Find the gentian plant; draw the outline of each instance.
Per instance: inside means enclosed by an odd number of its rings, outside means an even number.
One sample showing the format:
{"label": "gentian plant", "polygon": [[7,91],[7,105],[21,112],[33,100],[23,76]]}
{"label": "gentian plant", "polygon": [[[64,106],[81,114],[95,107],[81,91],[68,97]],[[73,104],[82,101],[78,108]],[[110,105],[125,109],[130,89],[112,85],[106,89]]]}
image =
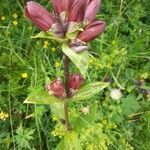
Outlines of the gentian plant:
{"label": "gentian plant", "polygon": [[[42,31],[37,35],[31,38],[44,38],[54,40],[60,44],[62,48],[64,67],[64,83],[58,76],[56,80],[46,83],[46,86],[30,94],[24,103],[43,104],[49,104],[52,110],[57,106],[63,107],[64,113],[58,116],[66,128],[66,135],[69,130],[73,137],[79,137],[76,131],[78,124],[73,124],[69,119],[69,114],[68,103],[72,102],[76,102],[82,100],[87,100],[97,94],[106,87],[109,85],[105,82],[94,82],[86,84],[85,83],[86,76],[88,67],[90,54],[88,51],[88,42],[93,40],[104,32],[105,28],[105,22],[100,20],[96,20],[95,16],[100,6],[100,0],[52,0],[52,3],[54,11],[53,14],[44,8],[39,4],[33,1],[26,2],[25,11],[25,15],[27,19],[31,20],[34,25],[38,27]],[[77,67],[80,73],[71,73],[69,67],[69,62],[71,61]],[[91,113],[89,109],[88,115],[92,115]],[[79,120],[77,118],[76,122]]]}

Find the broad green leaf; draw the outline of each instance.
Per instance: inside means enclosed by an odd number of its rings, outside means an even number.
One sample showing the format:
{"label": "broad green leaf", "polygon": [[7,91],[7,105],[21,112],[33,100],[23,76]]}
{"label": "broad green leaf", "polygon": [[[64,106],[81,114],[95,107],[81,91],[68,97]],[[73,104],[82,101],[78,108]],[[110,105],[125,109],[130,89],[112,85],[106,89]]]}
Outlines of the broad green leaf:
{"label": "broad green leaf", "polygon": [[123,112],[122,113],[126,116],[132,114],[132,113],[136,113],[137,111],[140,107],[139,103],[138,102],[136,97],[134,96],[136,95],[128,95],[127,97],[122,99],[122,102],[121,107]]}
{"label": "broad green leaf", "polygon": [[50,32],[51,31],[45,32],[41,31],[40,33],[34,36],[31,36],[31,38],[41,38],[50,39],[61,43],[65,41],[66,41],[66,39],[60,38]]}
{"label": "broad green leaf", "polygon": [[41,88],[41,89],[36,90],[30,93],[28,97],[24,102],[24,103],[39,104],[52,104],[60,102],[61,100],[54,96],[49,94],[48,93],[47,91]]}
{"label": "broad green leaf", "polygon": [[97,112],[98,102],[97,101],[93,103],[89,108],[89,114],[83,114],[79,115],[79,116],[75,122],[74,125],[75,123],[75,129],[79,131],[83,128],[85,128],[87,126],[92,126],[92,125],[96,119],[97,117]]}
{"label": "broad green leaf", "polygon": [[82,150],[80,143],[78,139],[78,134],[74,132],[68,132],[62,140],[58,145],[55,150]]}
{"label": "broad green leaf", "polygon": [[52,114],[58,117],[59,118],[64,118],[64,107],[63,103],[54,103],[56,104],[51,104],[50,106]]}
{"label": "broad green leaf", "polygon": [[85,100],[89,99],[100,92],[101,91],[109,85],[109,83],[103,82],[93,82],[95,83],[91,83],[89,84],[84,86],[78,90],[78,91],[71,99],[76,101],[79,100]]}
{"label": "broad green leaf", "polygon": [[73,50],[69,48],[70,47],[64,44],[62,47],[62,50],[70,59],[76,66],[79,70],[85,79],[89,63],[89,55],[88,51],[84,51],[79,53],[74,52]]}

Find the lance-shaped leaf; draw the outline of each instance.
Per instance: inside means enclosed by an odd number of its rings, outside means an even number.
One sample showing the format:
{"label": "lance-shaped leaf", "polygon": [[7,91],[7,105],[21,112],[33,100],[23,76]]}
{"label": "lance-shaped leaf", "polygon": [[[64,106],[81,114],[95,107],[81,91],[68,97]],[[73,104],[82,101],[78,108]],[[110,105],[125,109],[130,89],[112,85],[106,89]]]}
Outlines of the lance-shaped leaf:
{"label": "lance-shaped leaf", "polygon": [[73,100],[77,101],[80,100],[85,100],[89,99],[100,92],[101,91],[109,85],[109,83],[105,82],[94,82],[92,83],[91,83],[87,85],[84,86],[77,91],[77,93],[70,99]]}
{"label": "lance-shaped leaf", "polygon": [[69,49],[69,46],[64,44],[62,47],[62,50],[70,59],[76,66],[78,68],[80,72],[83,76],[85,79],[89,63],[89,55],[88,51],[84,51],[79,53],[74,52],[70,47]]}
{"label": "lance-shaped leaf", "polygon": [[39,104],[52,104],[56,103],[61,102],[61,99],[59,99],[56,97],[52,95],[51,95],[45,90],[41,88],[39,89],[38,89],[32,92],[28,95],[28,97],[24,102],[24,103]]}
{"label": "lance-shaped leaf", "polygon": [[67,40],[62,38],[61,38],[55,35],[51,32],[49,31],[45,32],[41,31],[40,33],[34,36],[31,36],[31,38],[36,38],[34,39],[39,38],[43,38],[53,40],[61,43]]}

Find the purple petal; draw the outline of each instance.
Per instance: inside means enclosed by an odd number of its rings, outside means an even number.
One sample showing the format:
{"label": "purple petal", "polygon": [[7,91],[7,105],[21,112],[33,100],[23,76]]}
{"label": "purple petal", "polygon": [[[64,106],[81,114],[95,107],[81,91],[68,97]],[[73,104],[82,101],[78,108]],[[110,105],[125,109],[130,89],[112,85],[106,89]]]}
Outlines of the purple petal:
{"label": "purple petal", "polygon": [[84,16],[86,7],[87,5],[87,0],[74,0],[74,2],[72,4],[69,15],[69,21],[75,22],[79,22],[83,21]]}
{"label": "purple petal", "polygon": [[101,21],[95,21],[93,22],[92,22],[86,27],[84,31],[79,34],[77,38],[85,42],[88,42],[94,39],[98,36],[102,34],[104,32],[105,28],[105,22]]}
{"label": "purple petal", "polygon": [[52,3],[56,14],[59,16],[61,12],[65,11],[69,13],[69,12],[71,5],[71,0],[52,0]]}
{"label": "purple petal", "polygon": [[56,23],[57,22],[53,16],[44,8],[39,4],[33,1],[29,1],[28,3],[27,1],[27,4],[25,8],[25,13],[26,17],[32,21],[33,23],[34,24],[40,29],[44,31],[46,31],[50,29],[52,24]]}
{"label": "purple petal", "polygon": [[96,14],[100,7],[100,0],[90,0],[88,3],[87,7],[86,8],[84,19],[89,21],[90,22],[94,19],[95,19]]}

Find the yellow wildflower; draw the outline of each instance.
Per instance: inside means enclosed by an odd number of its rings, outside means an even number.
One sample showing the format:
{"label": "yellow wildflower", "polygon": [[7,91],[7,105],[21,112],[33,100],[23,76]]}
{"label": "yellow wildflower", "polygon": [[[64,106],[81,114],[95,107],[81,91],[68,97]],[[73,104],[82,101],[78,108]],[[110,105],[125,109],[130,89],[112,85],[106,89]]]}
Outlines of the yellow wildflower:
{"label": "yellow wildflower", "polygon": [[58,121],[58,117],[54,115],[52,118],[53,121]]}
{"label": "yellow wildflower", "polygon": [[18,25],[18,21],[14,20],[13,23],[14,26],[17,26]]}
{"label": "yellow wildflower", "polygon": [[28,30],[32,30],[32,26],[30,26],[29,25]]}
{"label": "yellow wildflower", "polygon": [[6,113],[2,111],[0,113],[0,119],[4,121],[9,117],[8,113]]}
{"label": "yellow wildflower", "polygon": [[54,47],[50,49],[52,50],[50,51],[55,52],[56,50],[56,48]]}
{"label": "yellow wildflower", "polygon": [[55,67],[58,68],[59,68],[61,64],[59,62],[55,62]]}
{"label": "yellow wildflower", "polygon": [[15,12],[12,16],[14,17],[12,18],[16,18],[14,19],[18,18],[18,16]]}
{"label": "yellow wildflower", "polygon": [[89,61],[89,62],[91,65],[94,61],[94,59],[90,58]]}
{"label": "yellow wildflower", "polygon": [[44,41],[43,49],[44,48],[48,48],[48,41]]}
{"label": "yellow wildflower", "polygon": [[143,79],[147,79],[149,76],[150,75],[146,72],[140,75],[142,76],[139,76]]}
{"label": "yellow wildflower", "polygon": [[1,19],[3,21],[7,18],[4,16],[2,16]]}
{"label": "yellow wildflower", "polygon": [[27,73],[23,73],[22,72],[21,77],[25,79],[26,77],[27,79],[28,75]]}
{"label": "yellow wildflower", "polygon": [[118,42],[114,40],[112,42],[113,47],[114,46],[116,46]]}

